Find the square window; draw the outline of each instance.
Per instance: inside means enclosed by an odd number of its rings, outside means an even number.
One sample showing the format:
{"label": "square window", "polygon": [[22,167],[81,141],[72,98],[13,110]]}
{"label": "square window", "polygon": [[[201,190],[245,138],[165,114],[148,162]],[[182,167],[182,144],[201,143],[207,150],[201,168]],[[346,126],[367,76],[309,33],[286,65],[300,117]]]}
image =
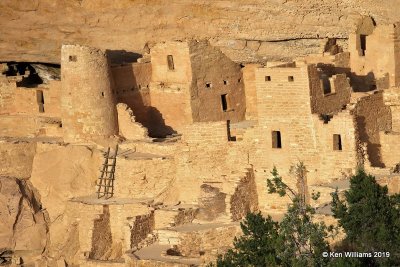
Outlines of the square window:
{"label": "square window", "polygon": [[289,82],[293,82],[294,80],[294,76],[288,76],[288,80]]}
{"label": "square window", "polygon": [[271,76],[265,76],[265,81],[271,81]]}
{"label": "square window", "polygon": [[75,55],[70,55],[69,57],[69,61],[72,62],[76,62],[77,60],[77,56]]}
{"label": "square window", "polygon": [[206,84],[206,88],[212,88],[212,83],[211,82],[207,82]]}
{"label": "square window", "polygon": [[228,81],[226,80],[224,80],[223,83],[224,85],[228,85]]}
{"label": "square window", "polygon": [[282,148],[281,132],[279,131],[272,131],[272,148],[280,148],[278,149]]}

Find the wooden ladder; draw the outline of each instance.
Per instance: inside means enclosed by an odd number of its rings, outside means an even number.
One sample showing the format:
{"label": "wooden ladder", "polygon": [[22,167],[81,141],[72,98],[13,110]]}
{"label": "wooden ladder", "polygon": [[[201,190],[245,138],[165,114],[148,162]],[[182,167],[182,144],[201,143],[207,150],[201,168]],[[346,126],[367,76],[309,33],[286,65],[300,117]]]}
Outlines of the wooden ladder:
{"label": "wooden ladder", "polygon": [[102,169],[100,170],[101,174],[98,180],[97,185],[98,189],[97,190],[97,197],[100,198],[105,197],[105,199],[109,199],[109,198],[113,197],[114,191],[115,168],[116,164],[116,159],[118,151],[118,144],[115,149],[115,151],[111,151],[110,147],[108,147],[107,152],[104,153],[104,158],[105,158]]}

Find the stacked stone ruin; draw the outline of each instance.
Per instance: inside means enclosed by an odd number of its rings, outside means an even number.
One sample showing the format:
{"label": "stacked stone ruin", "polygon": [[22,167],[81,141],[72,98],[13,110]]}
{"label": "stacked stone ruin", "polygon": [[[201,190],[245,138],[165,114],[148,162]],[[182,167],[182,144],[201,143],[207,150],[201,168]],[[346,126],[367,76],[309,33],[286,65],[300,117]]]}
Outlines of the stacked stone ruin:
{"label": "stacked stone ruin", "polygon": [[[329,202],[329,194],[361,166],[376,176],[382,184],[388,184],[391,192],[398,192],[400,154],[400,25],[375,26],[372,22],[361,27],[349,39],[349,51],[345,51],[332,40],[325,40],[321,52],[289,62],[274,62],[241,65],[232,61],[217,48],[202,40],[168,41],[152,45],[147,53],[135,63],[111,63],[104,51],[79,45],[62,45],[60,80],[52,80],[27,87],[22,82],[30,73],[7,75],[7,66],[3,65],[5,75],[0,76],[0,135],[1,175],[16,178],[17,184],[10,182],[9,187],[22,195],[24,218],[15,227],[24,227],[41,234],[38,242],[27,242],[27,233],[3,235],[1,239],[16,262],[20,259],[41,266],[171,266],[205,265],[232,246],[233,237],[240,235],[240,222],[248,212],[261,212],[280,218],[289,200],[267,193],[266,180],[275,165],[288,185],[296,187],[296,181],[289,173],[289,168],[301,160],[306,166],[308,192],[321,191],[321,199],[311,205],[322,207]],[[107,148],[117,147],[112,197],[98,199],[96,186]],[[330,215],[321,213],[321,220],[331,220]]]}

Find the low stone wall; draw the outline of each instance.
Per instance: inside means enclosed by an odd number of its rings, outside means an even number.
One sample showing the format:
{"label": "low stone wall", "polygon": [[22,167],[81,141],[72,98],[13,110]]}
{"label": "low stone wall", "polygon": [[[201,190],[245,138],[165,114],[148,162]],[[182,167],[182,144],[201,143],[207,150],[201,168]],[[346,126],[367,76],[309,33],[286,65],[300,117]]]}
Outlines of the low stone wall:
{"label": "low stone wall", "polygon": [[117,106],[118,120],[119,130],[119,134],[129,140],[142,140],[148,138],[148,132],[146,128],[145,128],[139,123],[135,121],[135,117],[131,108],[130,108],[125,104],[120,102]]}
{"label": "low stone wall", "polygon": [[198,201],[199,209],[199,213],[197,218],[210,221],[214,220],[225,212],[226,206],[225,202],[226,194],[222,192],[217,188],[211,186],[207,184],[202,184],[201,189],[200,196]]}
{"label": "low stone wall", "polygon": [[59,118],[37,117],[26,115],[2,115],[0,118],[0,136],[11,137],[34,137],[38,136],[61,137],[62,135],[61,122]]}
{"label": "low stone wall", "polygon": [[149,234],[154,230],[155,224],[154,216],[154,212],[153,212],[149,214],[136,216],[131,229],[131,248],[133,248],[137,246],[140,242],[146,238],[148,234]]}
{"label": "low stone wall", "polygon": [[231,217],[233,221],[237,221],[243,219],[247,214],[247,213],[256,211],[258,208],[258,196],[255,181],[253,170],[249,171],[244,178],[241,179],[235,190],[235,193],[231,196],[230,201],[230,209]]}
{"label": "low stone wall", "polygon": [[231,247],[233,243],[234,237],[239,235],[241,232],[239,223],[236,225],[224,225],[220,227],[212,228],[207,230],[187,232],[180,234],[180,241],[176,248],[182,256],[189,257],[198,257],[208,253],[212,250],[219,247]]}

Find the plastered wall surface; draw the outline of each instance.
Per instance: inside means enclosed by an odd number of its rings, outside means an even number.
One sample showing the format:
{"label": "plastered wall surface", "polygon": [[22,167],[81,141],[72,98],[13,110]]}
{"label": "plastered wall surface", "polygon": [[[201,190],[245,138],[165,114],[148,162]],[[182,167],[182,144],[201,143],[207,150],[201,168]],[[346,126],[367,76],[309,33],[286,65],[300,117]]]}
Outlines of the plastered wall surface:
{"label": "plastered wall surface", "polygon": [[[226,120],[239,121],[243,120],[246,106],[242,72],[239,64],[233,62],[217,48],[213,47],[206,41],[190,41],[190,47],[191,65],[193,73],[192,87],[191,92],[191,100],[193,119],[195,121],[213,121]],[[224,108],[221,98],[225,98],[226,105]]]}
{"label": "plastered wall surface", "polygon": [[105,53],[99,50],[86,47],[71,45],[64,45],[62,48],[62,68],[61,72],[62,80],[62,103],[61,101],[64,136],[64,140],[69,141],[82,140],[95,136],[105,137],[118,134],[118,129],[117,114],[115,105],[114,84],[109,67],[109,64]]}

